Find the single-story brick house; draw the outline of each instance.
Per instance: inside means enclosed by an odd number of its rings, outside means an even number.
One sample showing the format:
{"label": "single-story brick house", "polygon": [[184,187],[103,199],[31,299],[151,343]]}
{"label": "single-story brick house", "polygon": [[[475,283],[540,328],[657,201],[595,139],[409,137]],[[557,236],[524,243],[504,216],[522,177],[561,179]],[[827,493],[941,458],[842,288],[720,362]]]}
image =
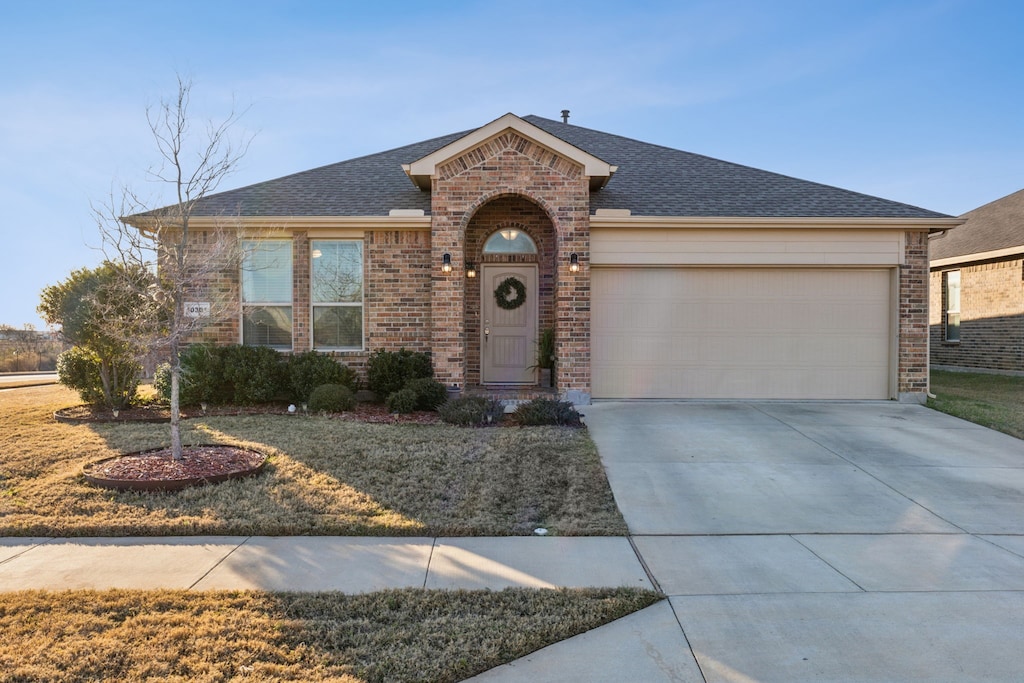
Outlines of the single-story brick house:
{"label": "single-story brick house", "polygon": [[965,223],[954,231],[934,233],[931,238],[930,295],[931,364],[939,368],[974,368],[1013,373],[1024,372],[1024,189],[963,214]]}
{"label": "single-story brick house", "polygon": [[377,349],[430,351],[438,380],[458,388],[537,387],[535,343],[543,330],[555,331],[557,394],[581,404],[593,398],[924,399],[928,384],[928,234],[959,224],[959,220],[935,212],[568,124],[563,121],[508,114],[477,128],[206,197],[194,208],[193,231],[230,214],[255,235],[248,267],[227,275],[237,301],[236,312],[208,328],[219,342],[269,344],[286,351],[327,350],[357,369]]}

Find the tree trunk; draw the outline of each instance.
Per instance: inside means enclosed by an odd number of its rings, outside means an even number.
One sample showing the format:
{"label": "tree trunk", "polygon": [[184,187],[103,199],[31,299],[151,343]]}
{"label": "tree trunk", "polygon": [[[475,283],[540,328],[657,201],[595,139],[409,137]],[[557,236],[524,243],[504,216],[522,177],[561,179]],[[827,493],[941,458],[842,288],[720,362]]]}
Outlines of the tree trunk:
{"label": "tree trunk", "polygon": [[183,455],[180,428],[180,416],[179,412],[180,402],[180,374],[181,366],[176,343],[172,347],[171,370],[170,422],[172,456],[174,460],[181,460]]}

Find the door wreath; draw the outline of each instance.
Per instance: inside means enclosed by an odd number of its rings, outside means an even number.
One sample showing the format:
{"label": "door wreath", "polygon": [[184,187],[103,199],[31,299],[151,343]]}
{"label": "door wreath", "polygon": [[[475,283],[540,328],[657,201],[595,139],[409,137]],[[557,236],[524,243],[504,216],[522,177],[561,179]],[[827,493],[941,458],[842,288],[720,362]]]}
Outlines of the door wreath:
{"label": "door wreath", "polygon": [[[496,304],[501,308],[507,310],[515,310],[524,304],[526,300],[526,288],[524,284],[516,278],[509,276],[495,289],[494,293]],[[513,292],[516,294],[512,297]]]}

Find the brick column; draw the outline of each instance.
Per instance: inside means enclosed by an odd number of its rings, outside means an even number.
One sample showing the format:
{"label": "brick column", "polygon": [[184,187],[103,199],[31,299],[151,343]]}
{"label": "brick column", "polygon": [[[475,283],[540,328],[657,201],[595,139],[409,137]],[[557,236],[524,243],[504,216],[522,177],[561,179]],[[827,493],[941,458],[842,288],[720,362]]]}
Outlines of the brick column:
{"label": "brick column", "polygon": [[922,231],[905,233],[905,258],[899,274],[899,338],[898,397],[901,402],[911,402],[924,403],[927,397],[929,360],[928,355],[928,248],[927,233]]}

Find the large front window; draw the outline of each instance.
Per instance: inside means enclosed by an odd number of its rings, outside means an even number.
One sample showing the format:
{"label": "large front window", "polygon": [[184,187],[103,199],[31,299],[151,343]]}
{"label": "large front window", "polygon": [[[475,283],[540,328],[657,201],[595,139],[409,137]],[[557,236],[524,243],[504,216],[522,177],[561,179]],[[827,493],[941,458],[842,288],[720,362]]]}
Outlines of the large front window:
{"label": "large front window", "polygon": [[312,240],[311,245],[313,344],[315,349],[357,350],[363,347],[363,275],[362,242],[353,240]]}
{"label": "large front window", "polygon": [[261,345],[283,350],[291,350],[292,343],[292,244],[289,240],[243,241],[244,255],[242,269],[242,343],[249,345]]}

